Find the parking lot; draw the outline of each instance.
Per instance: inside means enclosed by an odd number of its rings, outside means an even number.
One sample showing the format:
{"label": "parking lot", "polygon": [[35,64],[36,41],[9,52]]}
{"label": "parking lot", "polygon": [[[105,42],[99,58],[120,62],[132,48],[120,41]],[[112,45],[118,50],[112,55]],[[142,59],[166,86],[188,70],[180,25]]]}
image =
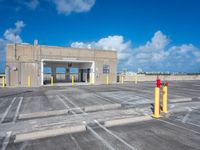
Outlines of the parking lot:
{"label": "parking lot", "polygon": [[170,81],[168,89],[168,109],[169,113],[158,119],[151,118],[153,107],[155,82],[140,82],[136,85],[133,81],[122,84],[98,85],[53,86],[34,88],[6,88],[0,90],[0,150],[46,149],[50,150],[61,149],[78,150],[101,149],[149,149],[153,150],[158,149],[200,149],[200,81]]}

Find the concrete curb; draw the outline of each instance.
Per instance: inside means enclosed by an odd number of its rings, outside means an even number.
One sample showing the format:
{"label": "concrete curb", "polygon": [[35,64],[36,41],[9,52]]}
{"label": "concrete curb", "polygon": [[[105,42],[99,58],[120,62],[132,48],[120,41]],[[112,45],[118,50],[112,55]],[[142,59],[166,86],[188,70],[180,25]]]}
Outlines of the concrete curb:
{"label": "concrete curb", "polygon": [[16,134],[16,136],[14,142],[15,143],[21,142],[24,141],[40,139],[44,138],[57,136],[66,134],[79,132],[86,131],[86,129],[85,125],[77,125],[79,126],[74,126],[61,128],[47,129],[49,130],[38,131],[26,133]]}
{"label": "concrete curb", "polygon": [[86,112],[90,112],[103,110],[107,110],[121,108],[121,104],[108,104],[104,105],[96,105],[85,107],[84,110]]}
{"label": "concrete curb", "polygon": [[18,118],[19,119],[28,119],[35,118],[46,117],[59,115],[68,114],[69,110],[57,110],[55,111],[40,112],[32,113],[24,114],[20,114]]}
{"label": "concrete curb", "polygon": [[178,98],[174,99],[169,99],[169,102],[183,102],[192,101],[192,98]]}
{"label": "concrete curb", "polygon": [[138,116],[140,117],[135,117],[125,118],[113,120],[105,121],[104,124],[105,127],[110,127],[123,125],[133,123],[144,121],[150,120],[153,118],[150,116]]}

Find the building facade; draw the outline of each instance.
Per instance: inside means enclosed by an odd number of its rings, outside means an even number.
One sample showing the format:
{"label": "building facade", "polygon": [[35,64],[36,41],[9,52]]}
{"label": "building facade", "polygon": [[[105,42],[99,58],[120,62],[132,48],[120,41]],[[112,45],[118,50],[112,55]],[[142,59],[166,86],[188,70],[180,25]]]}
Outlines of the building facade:
{"label": "building facade", "polygon": [[[49,76],[53,77],[54,83],[61,82],[71,82],[71,76],[73,75],[77,76],[75,82],[83,82],[97,84],[104,84],[107,77],[109,79],[109,83],[116,83],[117,71],[117,52],[115,51],[105,50],[87,49],[69,48],[53,46],[43,46],[36,44],[32,45],[16,44],[8,44],[6,50],[6,82],[7,86],[28,86],[28,78],[30,78],[31,86],[41,86],[50,82],[44,77]],[[64,75],[62,80],[58,79],[57,68],[64,68]],[[75,74],[70,71],[73,67],[76,70],[78,70]],[[47,75],[45,71],[47,68],[51,71]]]}

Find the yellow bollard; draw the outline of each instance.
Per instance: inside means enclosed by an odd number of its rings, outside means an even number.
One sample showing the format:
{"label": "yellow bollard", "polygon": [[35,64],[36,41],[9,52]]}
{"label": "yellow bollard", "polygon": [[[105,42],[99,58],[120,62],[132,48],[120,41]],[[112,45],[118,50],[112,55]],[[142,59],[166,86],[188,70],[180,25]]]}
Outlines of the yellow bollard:
{"label": "yellow bollard", "polygon": [[137,76],[135,76],[135,84],[137,84],[138,80]]}
{"label": "yellow bollard", "polygon": [[92,76],[90,76],[89,80],[90,86],[92,83]]}
{"label": "yellow bollard", "polygon": [[106,83],[108,86],[109,82],[109,76],[107,74],[106,79]]}
{"label": "yellow bollard", "polygon": [[167,113],[167,94],[168,94],[167,90],[167,86],[164,86],[163,88],[162,95],[163,93],[162,98],[162,103],[163,103],[162,107],[162,111],[165,113]]}
{"label": "yellow bollard", "polygon": [[154,112],[153,117],[155,118],[159,118],[160,117],[160,113],[159,106],[160,108],[159,103],[159,98],[160,92],[160,88],[156,87],[155,86],[155,90],[154,103]]}
{"label": "yellow bollard", "polygon": [[125,77],[121,76],[121,84],[124,84],[124,78]]}
{"label": "yellow bollard", "polygon": [[72,76],[72,86],[74,86],[74,76]]}
{"label": "yellow bollard", "polygon": [[3,77],[2,80],[2,88],[5,88],[5,77]]}
{"label": "yellow bollard", "polygon": [[52,87],[54,83],[53,82],[53,76],[51,76],[51,85]]}
{"label": "yellow bollard", "polygon": [[31,78],[32,77],[28,76],[28,87],[31,87]]}

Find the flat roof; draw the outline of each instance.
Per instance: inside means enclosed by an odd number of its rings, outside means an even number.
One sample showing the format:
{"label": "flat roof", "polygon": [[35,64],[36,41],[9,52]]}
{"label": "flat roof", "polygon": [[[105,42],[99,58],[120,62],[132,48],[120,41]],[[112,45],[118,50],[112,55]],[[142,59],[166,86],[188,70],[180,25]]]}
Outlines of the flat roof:
{"label": "flat roof", "polygon": [[[93,50],[98,51],[107,51],[117,53],[117,50],[104,49],[90,48],[92,49],[88,48],[78,48],[70,47],[58,46],[44,45],[36,45],[38,46],[46,48],[61,48],[68,49],[72,49],[81,50],[79,49],[84,50],[91,50],[95,51]],[[34,45],[27,43],[17,43],[16,45],[21,45],[30,46],[34,46]],[[13,45],[15,44],[6,44],[9,45]]]}

